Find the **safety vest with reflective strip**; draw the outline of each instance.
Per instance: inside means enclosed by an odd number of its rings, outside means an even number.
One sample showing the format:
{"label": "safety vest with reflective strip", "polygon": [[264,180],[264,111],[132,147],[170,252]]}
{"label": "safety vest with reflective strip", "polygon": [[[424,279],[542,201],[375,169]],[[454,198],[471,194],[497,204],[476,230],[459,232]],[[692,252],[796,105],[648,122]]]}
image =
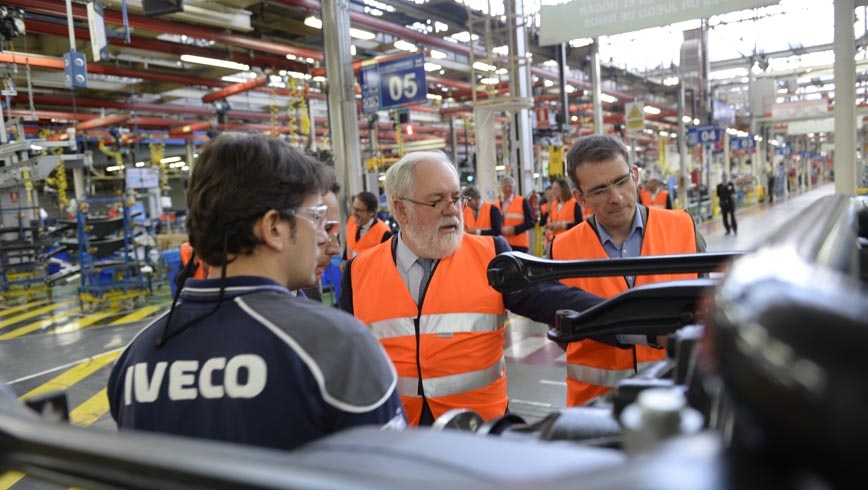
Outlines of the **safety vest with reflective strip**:
{"label": "safety vest with reflective strip", "polygon": [[[496,204],[501,211],[503,216],[503,225],[516,227],[525,223],[524,204],[524,197],[517,195],[513,197],[507,210],[503,209],[500,200]],[[525,231],[516,235],[508,236],[504,235],[504,237],[511,246],[516,246],[529,248],[529,234]]]}
{"label": "safety vest with reflective strip", "polygon": [[480,209],[478,212],[476,217],[474,217],[474,211],[470,206],[464,208],[464,214],[465,228],[471,229],[481,229],[486,230],[492,228],[491,217],[491,203],[487,202],[482,202]]}
{"label": "safety vest with reflective strip", "polygon": [[376,219],[366,233],[358,240],[355,239],[358,228],[354,218],[351,217],[347,224],[347,235],[346,239],[347,243],[347,257],[350,258],[354,257],[363,251],[381,243],[384,233],[391,231],[388,226],[383,221]]}
{"label": "safety vest with reflective strip", "polygon": [[501,294],[487,285],[486,266],[495,255],[494,240],[490,237],[464,234],[461,246],[453,256],[440,260],[435,269],[420,308],[415,302],[396,268],[390,240],[353,260],[351,271],[351,283],[355,316],[370,327],[385,348],[399,375],[398,388],[410,425],[418,425],[425,399],[435,419],[452,408],[465,408],[477,412],[486,420],[504,415],[508,404],[503,349],[506,313]]}
{"label": "safety vest with reflective strip", "polygon": [[[576,204],[575,198],[569,198],[559,210],[559,201],[554,201],[549,212],[548,222],[551,223],[565,221],[572,223],[576,220],[575,212]],[[561,234],[568,229],[559,229],[552,231],[546,231],[546,243],[550,242],[554,236]]]}
{"label": "safety vest with reflective strip", "polygon": [[[609,391],[621,380],[665,357],[665,351],[645,346],[636,346],[632,349],[622,349],[591,340],[568,343],[567,352],[567,406],[581,405],[593,398]],[[692,218],[686,212],[653,208],[649,208],[641,251],[641,256],[692,253],[696,253],[696,238]],[[571,259],[602,259],[608,257],[591,223],[585,221],[557,237],[552,246],[552,258],[560,260]],[[565,284],[578,287],[603,297],[612,297],[628,289],[627,280],[622,276],[566,279],[561,281]],[[636,275],[634,286],[658,282],[696,278],[697,274],[658,274],[654,275]],[[634,363],[634,348],[636,359]]]}
{"label": "safety vest with reflective strip", "polygon": [[641,203],[649,207],[666,208],[667,203],[668,191],[662,190],[659,191],[656,197],[652,200],[652,194],[648,190],[642,189],[640,192],[640,199]]}

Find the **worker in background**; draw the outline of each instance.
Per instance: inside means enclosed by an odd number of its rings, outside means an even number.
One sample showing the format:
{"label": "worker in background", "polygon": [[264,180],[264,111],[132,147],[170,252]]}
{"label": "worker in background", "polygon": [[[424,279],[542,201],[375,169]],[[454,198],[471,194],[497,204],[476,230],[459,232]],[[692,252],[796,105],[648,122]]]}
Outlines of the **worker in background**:
{"label": "worker in background", "polygon": [[398,388],[411,425],[429,425],[450,409],[461,408],[472,410],[487,420],[505,415],[508,404],[504,352],[506,310],[546,323],[554,323],[557,307],[583,310],[601,302],[602,298],[556,283],[534,286],[513,294],[502,294],[488,285],[487,266],[495,254],[511,250],[502,236],[481,236],[463,232],[463,206],[466,199],[460,193],[458,174],[446,155],[438,151],[410,152],[389,168],[385,177],[385,191],[390,211],[400,225],[400,231],[387,242],[365,251],[347,263],[343,277],[340,306],[369,326],[385,348],[399,374]]}
{"label": "worker in background", "polygon": [[311,288],[306,288],[301,290],[306,297],[322,302],[324,276],[327,272],[332,274],[336,273],[338,277],[330,277],[328,283],[332,285],[335,295],[339,290],[335,285],[340,283],[340,271],[338,266],[332,266],[333,261],[341,254],[341,246],[339,237],[340,231],[340,216],[339,203],[337,195],[340,191],[340,185],[337,181],[333,167],[324,164],[321,168],[323,183],[323,204],[327,206],[325,229],[329,240],[324,244],[317,261],[316,275],[319,280],[317,285]]}
{"label": "worker in background", "polygon": [[582,208],[573,196],[571,187],[567,179],[561,177],[556,179],[551,186],[553,199],[547,207],[547,213],[541,222],[545,229],[545,242],[547,248],[555,236],[562,233],[583,221]]}
{"label": "worker in background", "polygon": [[515,194],[515,180],[510,176],[505,176],[501,181],[501,198],[496,204],[503,216],[503,222],[502,233],[513,250],[527,253],[529,249],[529,235],[527,231],[535,226],[530,207],[524,197]]}
{"label": "worker in background", "polygon": [[[180,251],[181,270],[185,270],[186,274],[179,274],[176,278],[182,281],[189,277],[200,279],[204,279],[209,277],[210,267],[197,257],[195,257],[194,251],[189,241],[181,242],[179,247]],[[193,262],[188,271],[187,267],[192,259]],[[178,289],[184,285],[181,282]]]}
{"label": "worker in background", "polygon": [[350,259],[362,251],[372,247],[387,240],[392,234],[391,230],[388,225],[377,217],[377,212],[379,205],[377,196],[370,192],[364,191],[355,196],[352,206],[352,215],[347,224],[346,231],[346,244],[343,256],[342,268],[346,260]]}
{"label": "worker in background", "polygon": [[735,213],[735,208],[737,195],[737,191],[734,184],[730,182],[726,173],[723,173],[722,180],[716,187],[716,191],[722,216],[722,220],[726,230],[725,235],[737,234],[737,223]]}
{"label": "worker in background", "polygon": [[290,290],[314,285],[317,257],[328,238],[324,228],[327,208],[323,204],[320,165],[284,141],[261,134],[223,133],[203,146],[191,176],[186,198],[189,211],[186,222],[192,248],[214,269],[212,279],[188,279],[169,311],[138,334],[119,358],[110,375],[107,390],[111,414],[121,430],[132,429],[289,450],[345,428],[362,425],[401,428],[407,425],[396,389],[396,371],[369,330],[349,315],[315,302],[291,296]]}
{"label": "worker in background", "polygon": [[668,191],[660,188],[661,179],[659,173],[652,171],[649,174],[644,187],[639,192],[641,204],[650,207],[672,209],[672,202]]}
{"label": "worker in background", "polygon": [[[625,146],[612,135],[593,135],[579,138],[567,154],[568,174],[575,187],[574,194],[582,206],[593,209],[593,217],[553,239],[550,257],[557,260],[596,259],[705,252],[705,241],[697,231],[690,215],[681,210],[669,210],[637,204],[638,167],[628,165],[629,154]],[[567,344],[567,406],[580,405],[609,391],[622,379],[630,376],[650,363],[664,358],[665,353],[661,346],[663,339],[632,335],[615,335],[616,345],[610,345],[592,339]],[[604,297],[612,297],[630,288],[644,284],[681,279],[696,278],[697,274],[656,274],[567,279],[562,282]]]}
{"label": "worker in background", "polygon": [[462,195],[468,198],[467,205],[464,210],[464,227],[465,231],[472,234],[494,236],[501,235],[502,223],[502,216],[499,209],[489,202],[484,201],[478,188],[474,186],[467,186],[462,191]]}

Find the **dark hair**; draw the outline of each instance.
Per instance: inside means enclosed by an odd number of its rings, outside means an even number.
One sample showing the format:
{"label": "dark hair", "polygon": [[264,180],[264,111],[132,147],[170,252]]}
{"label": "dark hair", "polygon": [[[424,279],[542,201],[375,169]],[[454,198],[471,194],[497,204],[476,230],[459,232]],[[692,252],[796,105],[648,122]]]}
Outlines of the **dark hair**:
{"label": "dark hair", "polygon": [[630,161],[628,150],[618,139],[610,135],[603,135],[595,134],[582,137],[577,140],[569,151],[566,158],[567,162],[567,172],[570,179],[576,188],[581,189],[575,173],[577,168],[585,163],[600,163],[612,159],[619,155],[623,156],[625,163]]}
{"label": "dark hair", "polygon": [[364,204],[368,212],[376,212],[379,208],[379,204],[378,199],[376,195],[367,191],[363,191],[356,195],[356,198],[361,200]]}
{"label": "dark hair", "polygon": [[480,192],[478,188],[476,186],[470,185],[471,186],[466,186],[462,191],[462,195],[466,196],[470,198],[476,198],[480,196]]}
{"label": "dark hair", "polygon": [[[207,143],[201,150],[192,172],[187,193],[188,214],[186,224],[190,242],[197,256],[210,265],[222,266],[227,255],[250,254],[260,242],[251,231],[256,220],[270,209],[284,210],[297,209],[308,195],[321,193],[323,176],[319,164],[282,140],[260,134],[224,133]],[[288,215],[291,225],[295,225],[293,218]]]}
{"label": "dark hair", "polygon": [[555,179],[553,183],[557,183],[562,190],[562,192],[566,194],[566,199],[563,195],[557,196],[559,201],[564,201],[569,200],[572,194],[571,191],[571,186],[569,182],[566,178],[560,177]]}
{"label": "dark hair", "polygon": [[322,175],[322,191],[324,195],[331,192],[338,196],[341,187],[337,180],[334,168],[330,163],[320,164]]}

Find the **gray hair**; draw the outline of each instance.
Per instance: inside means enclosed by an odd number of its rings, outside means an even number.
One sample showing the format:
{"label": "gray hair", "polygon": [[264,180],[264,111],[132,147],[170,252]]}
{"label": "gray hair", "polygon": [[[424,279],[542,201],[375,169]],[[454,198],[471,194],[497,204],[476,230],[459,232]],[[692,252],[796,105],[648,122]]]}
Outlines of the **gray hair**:
{"label": "gray hair", "polygon": [[465,187],[462,191],[462,195],[466,196],[470,198],[475,198],[480,196],[481,195],[480,191],[477,186],[470,185]]}
{"label": "gray hair", "polygon": [[515,180],[512,176],[508,175],[505,175],[501,180],[501,184],[505,183],[503,182],[508,182],[514,185],[515,185]]}
{"label": "gray hair", "polygon": [[389,168],[386,172],[384,186],[390,213],[394,215],[393,204],[394,200],[409,196],[413,189],[414,185],[414,177],[413,173],[416,166],[421,163],[430,162],[439,162],[445,164],[457,178],[458,176],[454,166],[445,153],[441,151],[418,151],[407,154]]}

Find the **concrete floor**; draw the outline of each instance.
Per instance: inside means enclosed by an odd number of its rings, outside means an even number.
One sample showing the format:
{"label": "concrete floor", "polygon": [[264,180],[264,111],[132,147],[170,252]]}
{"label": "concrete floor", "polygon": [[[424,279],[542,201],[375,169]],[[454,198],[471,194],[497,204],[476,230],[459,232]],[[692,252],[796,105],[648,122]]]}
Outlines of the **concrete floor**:
{"label": "concrete floor", "polygon": [[[169,306],[168,286],[162,285],[135,312],[114,308],[89,314],[81,310],[74,292],[56,291],[51,300],[37,297],[25,305],[0,305],[0,381],[6,381],[21,398],[52,391],[66,391],[73,424],[101,430],[116,430],[108,412],[108,405],[104,390],[107,377],[113,362],[130,339],[154,316]],[[565,405],[564,353],[545,337],[547,326],[512,315],[507,330],[506,352],[511,412],[532,422]],[[762,204],[741,210],[737,213],[739,234],[726,236],[719,217],[699,226],[711,251],[747,251],[759,244],[779,227],[820,198],[835,191],[831,183],[806,192],[778,199],[773,206]],[[55,488],[17,473],[0,474],[0,489]]]}

